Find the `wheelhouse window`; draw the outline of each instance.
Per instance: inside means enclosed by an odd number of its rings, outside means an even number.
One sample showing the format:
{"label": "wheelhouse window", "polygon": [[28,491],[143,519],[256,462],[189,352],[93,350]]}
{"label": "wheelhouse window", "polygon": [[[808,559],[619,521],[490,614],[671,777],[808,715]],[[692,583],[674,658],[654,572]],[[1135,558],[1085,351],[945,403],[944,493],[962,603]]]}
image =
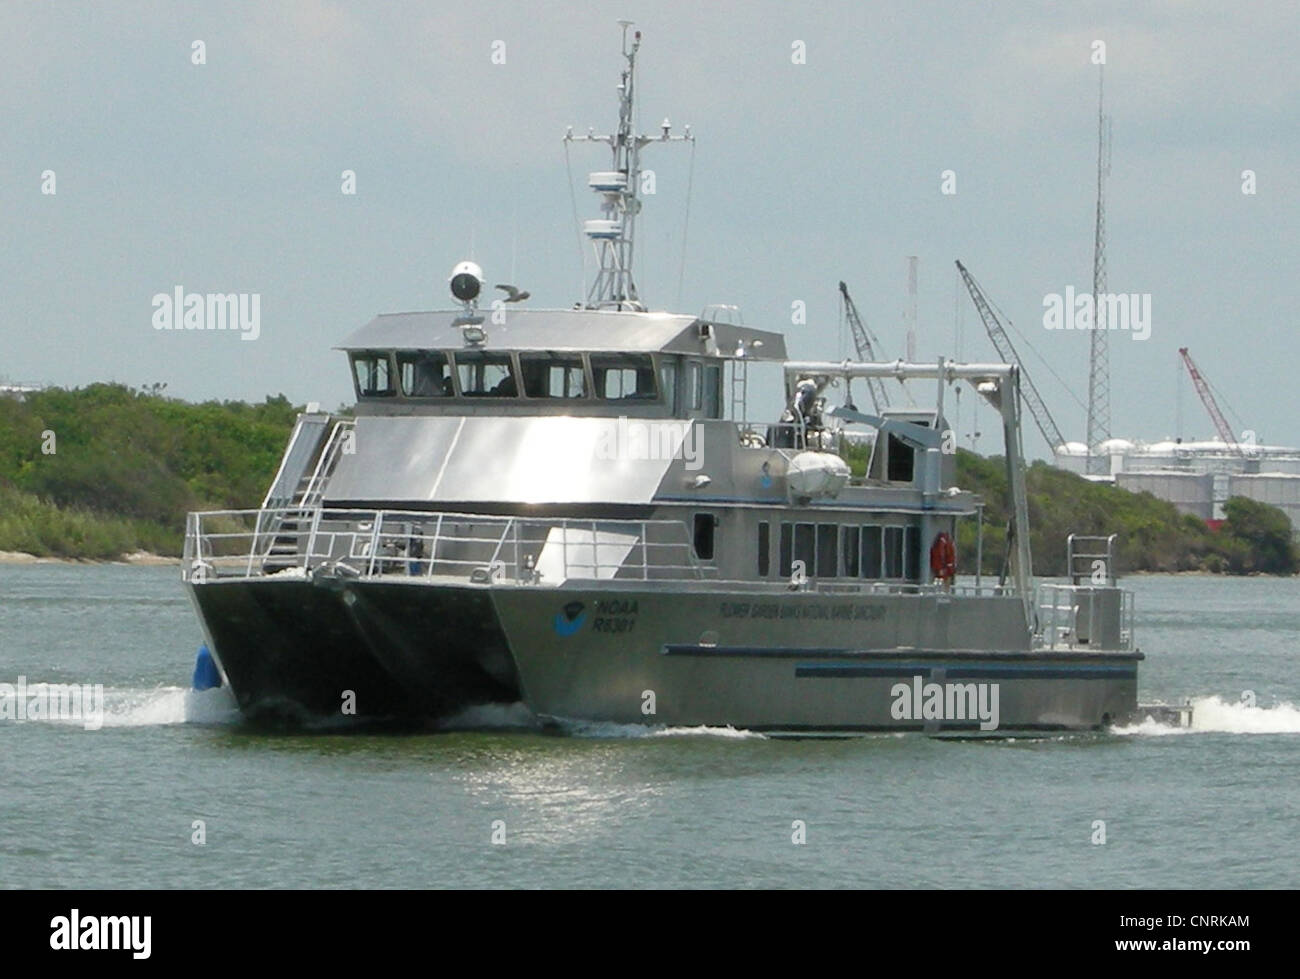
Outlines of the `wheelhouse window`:
{"label": "wheelhouse window", "polygon": [[661,388],[665,402],[673,412],[677,412],[677,394],[679,370],[679,363],[675,359],[671,360],[661,360],[660,366]]}
{"label": "wheelhouse window", "polygon": [[398,374],[402,395],[409,398],[430,398],[451,396],[454,392],[448,360],[446,354],[430,351],[397,352]]}
{"label": "wheelhouse window", "polygon": [[721,365],[705,365],[703,373],[703,410],[707,418],[722,418],[721,394],[722,392]]}
{"label": "wheelhouse window", "polygon": [[519,357],[521,374],[523,378],[525,395],[530,398],[576,399],[588,397],[585,371],[581,356],[577,354],[521,353]]}
{"label": "wheelhouse window", "polygon": [[389,353],[355,353],[352,358],[357,394],[359,398],[376,397],[392,397],[395,393]]}
{"label": "wheelhouse window", "polygon": [[658,396],[652,359],[648,354],[592,354],[591,359],[592,373],[596,396],[606,400],[653,400]]}
{"label": "wheelhouse window", "polygon": [[519,393],[511,355],[476,351],[459,351],[454,355],[460,394],[465,397],[515,397]]}

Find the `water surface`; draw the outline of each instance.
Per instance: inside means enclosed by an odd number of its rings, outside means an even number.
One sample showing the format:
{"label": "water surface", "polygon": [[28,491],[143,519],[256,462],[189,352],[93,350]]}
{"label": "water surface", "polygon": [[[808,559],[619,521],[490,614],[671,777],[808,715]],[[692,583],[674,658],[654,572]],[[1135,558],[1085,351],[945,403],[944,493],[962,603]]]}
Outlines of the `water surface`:
{"label": "water surface", "polygon": [[[1296,887],[1295,828],[1300,809],[1300,684],[1295,665],[1300,623],[1300,583],[1288,579],[1149,576],[1125,581],[1137,594],[1141,700],[1196,701],[1196,730],[1182,733],[1150,724],[1117,733],[975,742],[904,736],[787,742],[729,730],[655,730],[589,724],[562,736],[536,731],[523,708],[488,708],[463,721],[507,728],[410,735],[267,734],[242,726],[225,691],[187,691],[200,631],[174,569],[124,566],[0,565],[0,682],[103,683],[109,708],[100,731],[66,723],[0,721],[0,878],[8,887]],[[1097,819],[1105,822],[1106,844],[1092,844]],[[792,844],[796,820],[806,827],[806,845]],[[204,823],[206,844],[193,843],[195,820]]]}

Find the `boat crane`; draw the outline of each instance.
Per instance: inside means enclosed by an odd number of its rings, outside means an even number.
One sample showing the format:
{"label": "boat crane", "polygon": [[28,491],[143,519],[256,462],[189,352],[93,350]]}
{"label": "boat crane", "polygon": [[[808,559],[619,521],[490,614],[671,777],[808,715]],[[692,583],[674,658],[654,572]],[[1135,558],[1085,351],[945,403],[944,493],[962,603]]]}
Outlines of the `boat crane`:
{"label": "boat crane", "polygon": [[[843,299],[846,318],[850,326],[859,361],[864,362],[875,362],[879,359],[872,345],[871,336],[860,316],[844,281],[839,281],[839,290]],[[882,379],[878,377],[869,377],[868,382],[869,392],[877,414],[889,406],[889,399]]]}
{"label": "boat crane", "polygon": [[1003,326],[994,313],[984,292],[961,262],[957,261],[956,266],[980,315],[989,336],[999,354],[1005,361],[1019,366],[1021,377],[1021,393],[1037,426],[1053,452],[1057,451],[1065,444],[1065,440],[1027,371],[1023,362],[1016,352]]}

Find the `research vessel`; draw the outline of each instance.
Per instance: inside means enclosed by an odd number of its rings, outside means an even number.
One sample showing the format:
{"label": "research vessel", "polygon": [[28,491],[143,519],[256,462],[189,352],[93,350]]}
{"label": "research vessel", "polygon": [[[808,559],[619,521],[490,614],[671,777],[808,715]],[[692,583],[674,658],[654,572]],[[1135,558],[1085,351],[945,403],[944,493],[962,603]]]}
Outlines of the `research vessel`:
{"label": "research vessel", "polygon": [[[470,261],[453,268],[449,309],[379,315],[341,343],[355,386],[356,408],[347,417],[310,409],[299,416],[276,476],[259,509],[189,514],[182,573],[219,672],[248,716],[369,723],[433,723],[478,704],[521,702],[540,719],[740,728],[800,735],[895,731],[965,734],[1098,729],[1136,714],[1139,652],[1133,640],[1131,596],[1117,583],[1112,539],[1071,539],[1067,580],[1037,583],[1032,575],[1017,366],[1005,363],[808,361],[790,360],[782,333],[746,326],[733,307],[709,307],[697,316],[651,310],[631,274],[645,149],[694,137],[665,123],[647,136],[635,129],[633,91],[640,34],[624,28],[617,128],[565,140],[607,143],[613,161],[588,179],[602,213],[583,225],[599,265],[588,295],[569,309],[530,309],[526,291],[504,283],[495,303],[484,272]],[[996,577],[956,576],[959,521],[982,523],[982,501],[956,483],[955,440],[944,408],[955,384],[970,388],[998,414],[1010,498],[1005,567]],[[929,406],[866,411],[853,402],[854,385],[902,384]],[[765,410],[750,418],[753,373],[766,368],[780,379]],[[864,473],[855,476],[846,458],[853,444],[868,454]]]}

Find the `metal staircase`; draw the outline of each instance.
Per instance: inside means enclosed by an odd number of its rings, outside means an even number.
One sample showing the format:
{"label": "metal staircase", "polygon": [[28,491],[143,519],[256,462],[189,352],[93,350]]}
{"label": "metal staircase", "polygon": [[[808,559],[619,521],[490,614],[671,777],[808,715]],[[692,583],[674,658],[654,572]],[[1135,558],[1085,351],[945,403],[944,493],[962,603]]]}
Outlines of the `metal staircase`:
{"label": "metal staircase", "polygon": [[[302,426],[303,417],[291,441],[284,465],[263,506],[267,516],[259,520],[258,535],[259,546],[250,553],[250,571],[254,553],[261,555],[263,573],[271,573],[298,565],[298,548],[320,505],[326,488],[341,455],[348,451],[354,437],[355,420],[345,419],[335,421],[326,440],[323,425],[314,433]],[[308,441],[296,452],[300,432]],[[285,492],[288,485],[294,486],[291,491]]]}

